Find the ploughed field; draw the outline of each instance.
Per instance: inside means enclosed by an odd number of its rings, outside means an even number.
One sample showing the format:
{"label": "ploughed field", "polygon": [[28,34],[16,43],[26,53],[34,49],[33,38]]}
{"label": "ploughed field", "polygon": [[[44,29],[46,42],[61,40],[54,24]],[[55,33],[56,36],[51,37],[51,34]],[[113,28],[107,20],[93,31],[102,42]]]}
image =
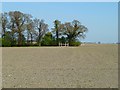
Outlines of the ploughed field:
{"label": "ploughed field", "polygon": [[89,44],[91,45],[86,45],[78,47],[3,47],[2,50],[2,87],[5,88],[117,88],[118,86],[118,46],[114,44],[99,44],[101,45],[93,44]]}

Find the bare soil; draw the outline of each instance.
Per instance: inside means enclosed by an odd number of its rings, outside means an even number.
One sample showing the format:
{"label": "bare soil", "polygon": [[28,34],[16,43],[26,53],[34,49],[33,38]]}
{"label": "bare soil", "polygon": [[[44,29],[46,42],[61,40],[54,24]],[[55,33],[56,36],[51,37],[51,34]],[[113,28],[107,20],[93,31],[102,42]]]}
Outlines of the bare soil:
{"label": "bare soil", "polygon": [[2,87],[7,88],[117,88],[118,86],[118,46],[114,44],[113,45],[107,44],[102,45],[101,43],[100,45],[94,44],[89,44],[91,45],[86,45],[78,47],[3,47],[2,50]]}

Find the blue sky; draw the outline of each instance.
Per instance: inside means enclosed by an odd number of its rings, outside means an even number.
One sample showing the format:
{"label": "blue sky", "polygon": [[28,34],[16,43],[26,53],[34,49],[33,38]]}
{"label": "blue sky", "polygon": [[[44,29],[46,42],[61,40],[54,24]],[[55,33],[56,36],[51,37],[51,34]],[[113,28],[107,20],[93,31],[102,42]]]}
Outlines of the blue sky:
{"label": "blue sky", "polygon": [[45,3],[41,2],[10,2],[2,3],[2,8],[3,12],[14,11],[20,11],[24,13],[31,14],[34,18],[38,18],[46,20],[44,21],[49,24],[49,28],[50,30],[53,26],[53,21],[56,19],[60,20],[62,23],[70,21],[70,22],[75,19],[79,20],[80,22],[88,28],[88,32],[86,34],[86,38],[83,40],[82,38],[81,41],[90,42],[100,42],[98,41],[105,43],[113,43],[118,41],[118,3],[116,2],[77,2],[73,3],[67,2],[46,2]]}

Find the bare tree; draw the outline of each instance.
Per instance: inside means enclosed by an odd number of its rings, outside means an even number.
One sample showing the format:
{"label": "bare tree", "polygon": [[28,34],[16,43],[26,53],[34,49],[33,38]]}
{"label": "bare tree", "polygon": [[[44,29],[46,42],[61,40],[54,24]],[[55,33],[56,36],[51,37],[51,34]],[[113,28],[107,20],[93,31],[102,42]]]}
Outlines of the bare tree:
{"label": "bare tree", "polygon": [[55,27],[54,25],[54,28],[52,28],[54,34],[55,32],[55,34],[57,45],[59,45],[59,36],[63,33],[61,33],[64,25],[62,24],[61,23],[59,20],[55,20],[54,23]]}
{"label": "bare tree", "polygon": [[[1,14],[0,19],[1,19],[0,22],[2,32],[0,32],[1,36],[2,36],[3,40],[9,41],[11,45],[11,47],[13,42],[15,46],[17,43],[20,47],[21,46],[26,44],[26,38],[27,40],[28,45],[30,41],[31,44],[33,44],[33,40],[37,40],[38,45],[41,46],[41,43],[42,39],[45,35],[48,30],[48,24],[45,23],[44,20],[37,19],[33,19],[31,15],[29,14],[25,14],[19,11],[13,11],[6,13],[6,12]],[[53,36],[55,36],[53,40],[54,43],[55,41],[54,45],[58,45],[59,43],[59,41],[69,42],[70,46],[71,44],[71,42],[75,41],[77,39],[81,38],[85,38],[85,33],[86,33],[88,29],[77,20],[73,20],[72,22],[67,22],[64,24],[62,24],[59,20],[55,20],[54,23],[54,28],[52,28]],[[27,31],[27,35],[26,33]]]}
{"label": "bare tree", "polygon": [[38,37],[37,41],[39,45],[40,46],[41,46],[41,42],[42,38],[48,30],[48,24],[44,23],[44,20],[36,19],[34,19],[34,23],[36,28],[38,31]]}
{"label": "bare tree", "polygon": [[26,26],[27,26],[27,33],[28,33],[27,37],[27,41],[29,44],[29,39],[31,39],[31,45],[33,42],[33,36],[36,34],[34,22],[32,20],[28,21],[28,22]]}
{"label": "bare tree", "polygon": [[18,34],[18,45],[21,46],[22,44],[22,39],[23,41],[22,37],[23,39],[23,34],[22,33],[25,29],[25,25],[26,21],[29,17],[31,15],[25,14],[21,13],[23,12],[17,11],[13,11],[15,12],[9,12],[9,15],[11,19],[11,21],[14,25],[15,29]]}
{"label": "bare tree", "polygon": [[6,30],[8,23],[8,13],[4,12],[6,13],[2,13],[1,16],[2,25],[1,23],[2,27],[2,37],[6,36],[5,35]]}
{"label": "bare tree", "polygon": [[88,30],[84,25],[80,25],[82,24],[77,20],[73,20],[72,23],[68,22],[64,24],[64,34],[67,35],[68,41],[71,46],[71,42],[78,38],[85,38],[85,32],[89,31]]}

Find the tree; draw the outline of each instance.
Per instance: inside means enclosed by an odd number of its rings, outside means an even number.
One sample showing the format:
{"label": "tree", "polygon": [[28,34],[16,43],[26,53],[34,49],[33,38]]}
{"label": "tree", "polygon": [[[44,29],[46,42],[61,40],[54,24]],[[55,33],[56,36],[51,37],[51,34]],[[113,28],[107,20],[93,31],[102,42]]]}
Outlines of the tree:
{"label": "tree", "polygon": [[60,24],[62,23],[58,20],[55,20],[54,23],[54,28],[52,28],[53,32],[54,34],[55,32],[56,41],[57,47],[59,44],[59,36],[63,33],[61,33],[63,28],[63,24]]}
{"label": "tree", "polygon": [[18,45],[21,46],[22,44],[22,39],[23,41],[22,36],[23,38],[22,34],[23,35],[22,33],[25,29],[25,23],[27,18],[29,18],[29,15],[25,14],[21,13],[23,12],[17,11],[12,11],[14,12],[9,12],[9,15],[11,19],[11,21],[15,28],[14,29],[18,34]]}
{"label": "tree", "polygon": [[47,32],[49,33],[46,33],[44,37],[43,36],[41,44],[44,46],[50,46],[54,43],[53,42],[54,39],[51,32]]}
{"label": "tree", "polygon": [[34,23],[36,28],[38,31],[38,36],[37,41],[39,46],[41,46],[41,42],[42,38],[48,30],[48,24],[44,23],[44,20],[36,19],[34,19]]}
{"label": "tree", "polygon": [[62,24],[59,20],[55,20],[54,23],[54,27],[51,32],[46,33],[48,30],[48,24],[45,23],[44,20],[37,19],[33,19],[33,17],[29,14],[25,14],[19,11],[13,11],[6,13],[7,12],[2,13],[0,17],[1,21],[0,22],[1,27],[0,28],[2,32],[0,32],[4,46],[12,46],[17,45],[19,46],[26,45],[26,43],[30,45],[32,45],[34,40],[35,40],[38,42],[35,44],[41,46],[41,44],[44,45],[59,45],[59,41],[60,42],[64,43],[69,42],[69,45],[72,45],[77,46],[81,43],[78,41],[80,37],[85,38],[85,34],[88,29],[77,20],[75,20],[71,22],[67,22],[64,24]]}
{"label": "tree", "polygon": [[36,34],[34,22],[32,20],[28,20],[26,25],[27,29],[27,44],[29,44],[29,39],[31,42],[31,46],[33,42],[33,36]]}
{"label": "tree", "polygon": [[2,38],[0,38],[0,48],[2,45]]}
{"label": "tree", "polygon": [[88,30],[84,25],[80,25],[82,24],[77,20],[73,20],[72,23],[68,22],[67,21],[64,25],[64,35],[67,35],[68,40],[70,47],[72,43],[72,42],[76,40],[77,39],[81,38],[85,38],[85,32],[89,31]]}
{"label": "tree", "polygon": [[59,39],[61,43],[66,43],[67,41],[66,37],[63,36]]}
{"label": "tree", "polygon": [[9,31],[6,31],[5,34],[4,38],[2,38],[2,46],[11,46],[15,43],[12,41],[14,41],[11,34],[13,34]]}
{"label": "tree", "polygon": [[2,25],[1,23],[2,27],[2,37],[6,36],[5,35],[6,30],[8,23],[8,13],[4,12],[6,13],[2,13],[1,16]]}

